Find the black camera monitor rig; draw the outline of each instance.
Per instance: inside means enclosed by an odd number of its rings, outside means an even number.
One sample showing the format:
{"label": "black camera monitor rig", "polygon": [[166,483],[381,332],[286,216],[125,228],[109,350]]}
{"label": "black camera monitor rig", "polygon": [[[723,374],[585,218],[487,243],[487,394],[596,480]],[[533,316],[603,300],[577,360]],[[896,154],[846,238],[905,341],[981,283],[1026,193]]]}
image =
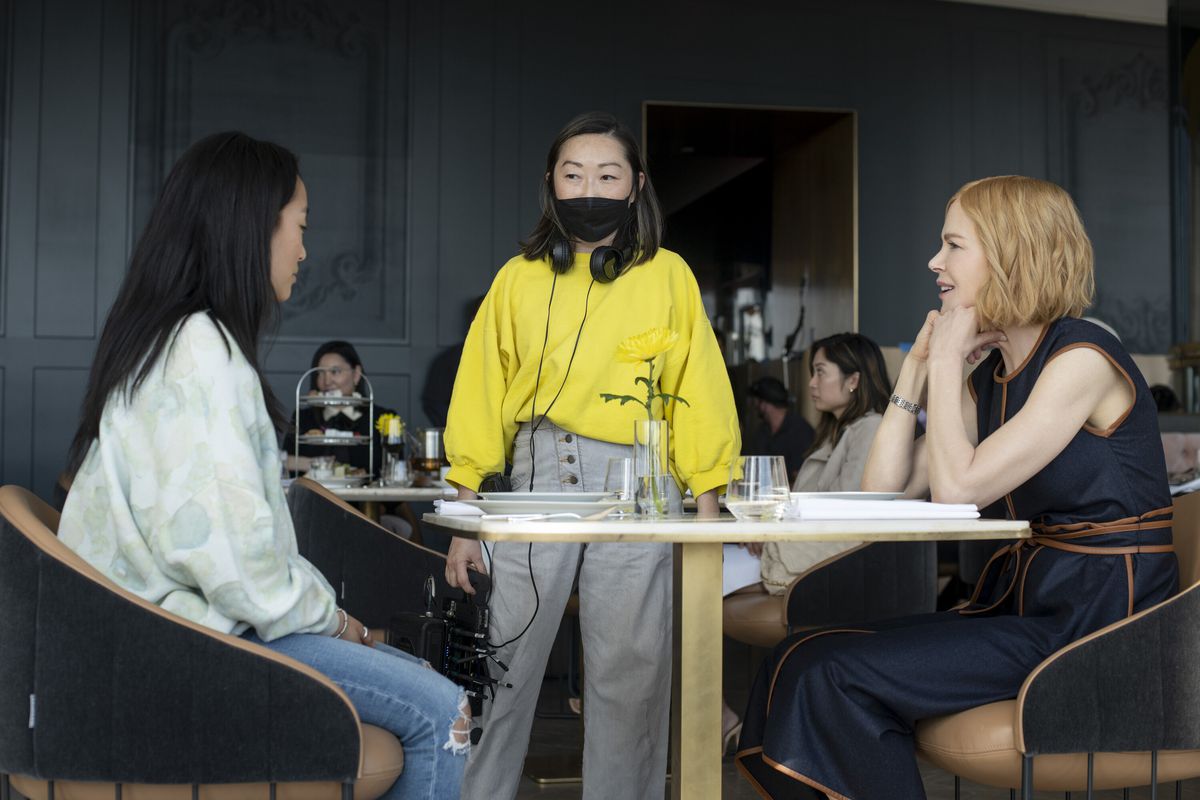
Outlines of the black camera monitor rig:
{"label": "black camera monitor rig", "polygon": [[491,675],[487,661],[493,662],[504,672],[508,668],[495,657],[496,650],[489,643],[489,612],[480,594],[470,595],[456,589],[448,589],[444,596],[438,597],[436,591],[437,581],[430,575],[426,578],[424,590],[425,612],[403,612],[392,617],[386,643],[428,661],[434,669],[464,688],[476,706],[489,692],[493,698],[499,681]]}

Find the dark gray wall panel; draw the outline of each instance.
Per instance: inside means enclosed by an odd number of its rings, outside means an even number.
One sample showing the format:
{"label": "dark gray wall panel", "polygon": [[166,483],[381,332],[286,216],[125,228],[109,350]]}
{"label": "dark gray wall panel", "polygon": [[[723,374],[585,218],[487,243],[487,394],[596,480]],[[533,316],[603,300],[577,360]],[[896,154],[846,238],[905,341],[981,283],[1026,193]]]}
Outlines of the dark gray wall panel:
{"label": "dark gray wall panel", "polygon": [[[0,365],[0,455],[5,454],[5,424],[7,420],[5,398],[5,385],[6,371],[4,367]],[[0,485],[6,485],[8,482],[5,459],[0,457]]]}
{"label": "dark gray wall panel", "polygon": [[977,31],[971,38],[971,130],[970,141],[972,150],[971,169],[976,176],[1019,174],[1025,169],[1022,159],[1022,141],[1026,136],[1027,126],[1021,115],[1022,72],[1021,67],[1021,38],[1017,31],[986,31]]}
{"label": "dark gray wall panel", "polygon": [[1069,40],[1055,42],[1050,49],[1049,103],[1055,110],[1050,127],[1051,176],[1074,195],[1096,250],[1097,303],[1092,313],[1113,325],[1133,352],[1165,352],[1169,346],[1169,260],[1167,170],[1168,166],[1165,49]]}
{"label": "dark gray wall panel", "polygon": [[[406,221],[409,230],[408,247],[404,256],[412,267],[408,272],[408,282],[404,287],[396,286],[394,291],[403,291],[408,305],[410,327],[404,340],[395,342],[416,348],[433,343],[437,334],[437,277],[442,265],[440,228],[443,218],[440,198],[445,187],[442,176],[441,55],[444,44],[441,22],[441,3],[405,2],[411,32],[404,57],[411,75],[405,113],[410,144],[409,177],[406,219],[393,214],[393,222]],[[467,236],[472,219],[459,218],[458,236]],[[472,12],[462,7],[459,14],[469,18]],[[402,302],[401,298],[393,294],[388,302]],[[395,353],[391,358],[406,358],[407,354]],[[454,33],[446,32],[452,41]]]}
{"label": "dark gray wall panel", "polygon": [[[3,49],[0,53],[0,295],[6,285],[7,263],[7,250],[2,244],[6,240],[7,222],[7,212],[9,205],[8,189],[9,129],[11,88],[9,82],[13,49],[11,38],[13,9],[11,0],[0,0],[0,41],[3,45]],[[5,304],[0,297],[0,337],[5,336]],[[2,427],[2,417],[0,417],[0,427]]]}
{"label": "dark gray wall panel", "polygon": [[99,186],[99,159],[102,58],[104,3],[81,4],[72,0],[47,0],[43,3],[42,58],[40,105],[42,135],[38,163],[36,285],[34,298],[36,336],[91,338],[97,332],[95,315]]}
{"label": "dark gray wall panel", "polygon": [[74,434],[81,401],[86,388],[88,368],[41,367],[33,369],[30,389],[32,402],[31,427],[33,434],[30,460],[33,466],[33,492],[46,499],[51,498],[58,473],[64,469],[68,449]]}
{"label": "dark gray wall panel", "polygon": [[[379,400],[421,425],[419,397],[428,363],[443,347],[460,340],[463,304],[481,293],[535,222],[546,146],[565,120],[582,110],[608,108],[638,129],[645,100],[854,110],[857,119],[861,331],[886,344],[911,339],[926,309],[937,305],[926,264],[936,246],[945,200],[963,181],[1011,171],[1059,180],[1075,193],[1096,245],[1101,315],[1114,322],[1134,349],[1161,349],[1166,343],[1147,310],[1165,299],[1167,267],[1165,112],[1149,92],[1129,93],[1126,85],[1153,86],[1165,62],[1163,29],[923,0],[698,0],[690,5],[613,0],[604,6],[550,0],[437,2],[221,0],[0,0],[0,43],[9,27],[1,126],[5,133],[0,261],[0,361],[4,374],[0,461],[5,479],[48,488],[59,470],[66,427],[37,407],[34,376],[45,386],[88,368],[97,331],[167,168],[191,140],[220,127],[239,127],[299,150],[312,204],[309,252],[296,297],[265,360],[272,384],[290,409],[293,384],[321,340],[348,337],[379,381]],[[74,420],[78,397],[58,397],[61,407]],[[639,20],[614,34],[613,19]],[[30,419],[59,431],[30,431]]]}
{"label": "dark gray wall panel", "polygon": [[[443,47],[440,56],[440,128],[441,168],[439,264],[432,296],[440,298],[462,297],[464,289],[477,285],[480,264],[494,269],[500,265],[492,263],[492,241],[493,165],[496,157],[490,144],[494,139],[492,105],[495,92],[494,71],[479,70],[477,61],[460,58],[462,51],[486,53],[491,49],[494,35],[491,14],[464,15],[452,4],[442,3],[440,30],[453,32],[454,48]],[[460,311],[443,305],[437,321],[436,343],[446,345],[461,341],[465,332]]]}
{"label": "dark gray wall panel", "polygon": [[5,204],[4,240],[0,243],[5,253],[4,297],[0,298],[5,306],[5,335],[32,338],[36,270],[38,215],[38,171],[41,134],[40,111],[42,9],[40,4],[26,0],[10,0],[13,4],[11,40],[12,44],[9,79],[7,159],[5,177],[7,196],[22,200]]}
{"label": "dark gray wall panel", "polygon": [[[131,224],[132,193],[130,148],[133,95],[132,73],[133,57],[131,0],[105,0],[103,25],[104,55],[101,71],[101,97],[97,154],[99,166],[96,256],[96,291],[94,299],[95,331],[98,336],[125,273],[134,234]],[[92,341],[83,345],[90,356]]]}

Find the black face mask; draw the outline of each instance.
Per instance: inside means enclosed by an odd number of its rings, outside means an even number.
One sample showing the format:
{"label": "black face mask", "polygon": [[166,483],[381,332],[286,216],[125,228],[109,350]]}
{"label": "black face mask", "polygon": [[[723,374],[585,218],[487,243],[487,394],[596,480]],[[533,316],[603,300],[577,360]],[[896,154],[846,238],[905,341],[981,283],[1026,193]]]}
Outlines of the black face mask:
{"label": "black face mask", "polygon": [[555,211],[564,228],[571,237],[582,242],[591,243],[601,241],[617,230],[627,219],[633,208],[626,199],[615,199],[596,197],[584,197],[567,199],[555,199]]}

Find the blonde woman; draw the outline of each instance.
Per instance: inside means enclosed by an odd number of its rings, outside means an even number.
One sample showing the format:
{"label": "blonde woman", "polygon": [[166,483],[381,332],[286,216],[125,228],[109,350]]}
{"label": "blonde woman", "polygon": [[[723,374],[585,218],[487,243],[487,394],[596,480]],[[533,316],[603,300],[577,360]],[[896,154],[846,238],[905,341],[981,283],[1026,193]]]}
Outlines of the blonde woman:
{"label": "blonde woman", "polygon": [[[1014,697],[1027,675],[1047,655],[1091,632],[1169,597],[1177,588],[1177,565],[1171,539],[1171,505],[1153,398],[1129,355],[1111,334],[1079,318],[1093,296],[1093,252],[1074,203],[1064,190],[1045,181],[1009,175],[965,184],[947,203],[940,248],[929,263],[942,308],[929,313],[903,366],[864,472],[863,488],[979,505],[985,516],[1031,520],[1036,538],[998,551],[988,566],[969,605],[954,611],[799,635],[781,642],[756,681],[738,753],[739,768],[769,797],[924,798],[911,734],[916,721]],[[916,413],[928,407],[927,433],[914,442]],[[966,381],[962,362],[975,363],[986,349],[992,349]]]}

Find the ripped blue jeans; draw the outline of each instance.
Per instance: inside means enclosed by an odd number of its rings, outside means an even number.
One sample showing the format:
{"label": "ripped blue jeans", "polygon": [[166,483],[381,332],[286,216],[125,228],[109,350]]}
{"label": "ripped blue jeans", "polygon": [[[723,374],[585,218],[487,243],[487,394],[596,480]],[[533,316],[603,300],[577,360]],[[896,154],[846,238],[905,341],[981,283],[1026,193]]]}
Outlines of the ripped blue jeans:
{"label": "ripped blue jeans", "polygon": [[245,638],[308,665],[330,678],[346,692],[363,722],[389,730],[399,738],[404,749],[404,768],[398,779],[382,800],[458,800],[469,747],[469,721],[464,691],[413,656],[381,643],[372,648],[326,636],[295,633],[267,643],[248,631]]}

